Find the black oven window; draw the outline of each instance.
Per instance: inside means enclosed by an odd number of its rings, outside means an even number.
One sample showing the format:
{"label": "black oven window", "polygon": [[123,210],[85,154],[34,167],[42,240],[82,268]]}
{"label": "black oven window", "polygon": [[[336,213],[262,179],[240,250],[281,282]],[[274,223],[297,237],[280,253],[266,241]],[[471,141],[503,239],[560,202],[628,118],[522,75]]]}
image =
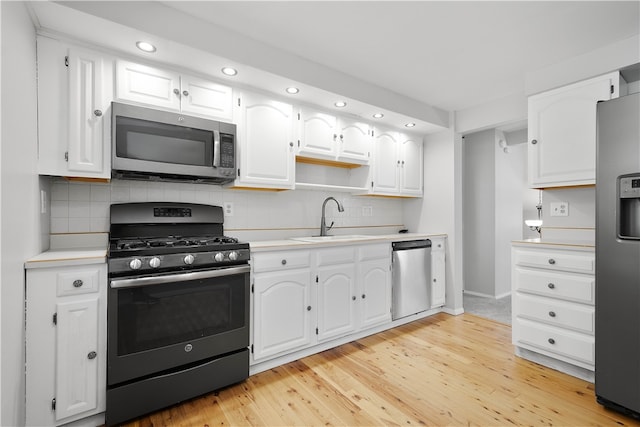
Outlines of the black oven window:
{"label": "black oven window", "polygon": [[216,279],[206,279],[188,282],[124,289],[118,290],[118,355],[130,354],[184,342],[233,330],[244,326],[244,275],[226,276],[224,280]]}

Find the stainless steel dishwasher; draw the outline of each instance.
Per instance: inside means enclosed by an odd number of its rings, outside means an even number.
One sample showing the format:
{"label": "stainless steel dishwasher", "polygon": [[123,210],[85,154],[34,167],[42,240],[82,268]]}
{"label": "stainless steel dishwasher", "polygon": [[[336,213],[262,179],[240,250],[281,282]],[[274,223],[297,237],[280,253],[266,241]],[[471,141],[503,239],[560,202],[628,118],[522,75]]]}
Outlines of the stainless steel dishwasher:
{"label": "stainless steel dishwasher", "polygon": [[424,311],[430,308],[431,302],[431,242],[429,239],[392,242],[392,319],[394,320]]}

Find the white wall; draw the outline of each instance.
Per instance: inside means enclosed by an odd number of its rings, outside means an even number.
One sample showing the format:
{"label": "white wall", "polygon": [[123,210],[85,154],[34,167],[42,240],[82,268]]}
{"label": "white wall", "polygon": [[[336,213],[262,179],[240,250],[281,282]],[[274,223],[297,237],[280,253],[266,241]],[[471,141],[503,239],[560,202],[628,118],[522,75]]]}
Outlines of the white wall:
{"label": "white wall", "polygon": [[424,136],[424,198],[405,201],[404,214],[404,221],[410,232],[443,232],[448,234],[446,253],[446,310],[453,314],[463,313],[462,291],[463,287],[462,262],[462,200],[461,196],[462,142],[460,135],[450,129],[441,133]]}
{"label": "white wall", "polygon": [[495,251],[495,192],[496,188],[495,175],[495,129],[465,135],[463,144],[464,156],[463,181],[463,201],[464,205],[463,222],[464,235],[463,239],[464,261],[464,291],[472,294],[495,297],[494,287],[495,275],[494,267]]}
{"label": "white wall", "polygon": [[327,223],[336,222],[331,234],[349,234],[355,231],[359,234],[396,232],[403,227],[403,205],[401,200],[386,198],[358,197],[349,194],[299,190],[276,192],[231,190],[215,185],[114,180],[109,184],[70,182],[57,178],[52,181],[51,202],[51,233],[84,232],[109,232],[109,207],[111,203],[162,201],[201,203],[223,206],[227,202],[233,203],[233,216],[226,216],[224,225],[226,234],[245,240],[260,240],[319,234],[322,203],[327,196],[332,195],[343,204],[345,211],[339,214],[336,203],[328,203],[326,207]]}
{"label": "white wall", "polygon": [[493,129],[466,135],[464,139],[464,160],[463,181],[464,211],[463,215],[464,243],[464,289],[466,293],[495,298],[501,298],[511,293],[510,249],[512,240],[523,239],[523,208],[525,197],[528,193],[526,180],[527,148],[525,143],[501,146],[507,144],[507,137],[503,131]]}
{"label": "white wall", "polygon": [[24,260],[40,252],[39,179],[36,172],[37,146],[36,99],[36,68],[35,31],[24,4],[20,2],[1,2],[1,49],[2,53],[1,84],[1,146],[0,189],[2,212],[0,233],[2,250],[0,283],[1,295],[1,333],[2,350],[0,371],[2,378],[1,384],[2,402],[0,425],[6,426],[23,425],[25,416],[24,397],[25,393],[24,372]]}
{"label": "white wall", "polygon": [[496,140],[494,144],[495,160],[495,217],[494,221],[495,235],[495,257],[494,261],[495,281],[494,296],[500,298],[511,293],[511,241],[523,238],[523,208],[526,194],[531,194],[527,182],[527,143],[516,144],[507,146],[505,151],[500,145],[500,140],[506,140],[505,136],[501,131],[496,131]]}

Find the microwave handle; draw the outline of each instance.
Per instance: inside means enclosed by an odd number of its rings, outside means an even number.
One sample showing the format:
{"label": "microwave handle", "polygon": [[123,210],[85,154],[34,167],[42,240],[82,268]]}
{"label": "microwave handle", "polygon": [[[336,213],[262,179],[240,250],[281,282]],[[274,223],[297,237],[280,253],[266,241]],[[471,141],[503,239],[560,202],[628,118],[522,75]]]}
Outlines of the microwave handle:
{"label": "microwave handle", "polygon": [[219,167],[220,165],[220,133],[218,130],[214,130],[214,152],[213,167]]}

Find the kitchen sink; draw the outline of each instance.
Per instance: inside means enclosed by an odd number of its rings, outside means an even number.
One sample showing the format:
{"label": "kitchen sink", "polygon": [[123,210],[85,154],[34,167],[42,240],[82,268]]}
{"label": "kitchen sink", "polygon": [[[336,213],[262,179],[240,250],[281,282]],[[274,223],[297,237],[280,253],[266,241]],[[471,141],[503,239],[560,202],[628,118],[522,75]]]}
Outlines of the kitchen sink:
{"label": "kitchen sink", "polygon": [[378,238],[377,236],[365,235],[329,235],[327,236],[313,236],[301,237],[289,238],[292,240],[307,242],[315,242],[336,241],[357,240],[374,239]]}

